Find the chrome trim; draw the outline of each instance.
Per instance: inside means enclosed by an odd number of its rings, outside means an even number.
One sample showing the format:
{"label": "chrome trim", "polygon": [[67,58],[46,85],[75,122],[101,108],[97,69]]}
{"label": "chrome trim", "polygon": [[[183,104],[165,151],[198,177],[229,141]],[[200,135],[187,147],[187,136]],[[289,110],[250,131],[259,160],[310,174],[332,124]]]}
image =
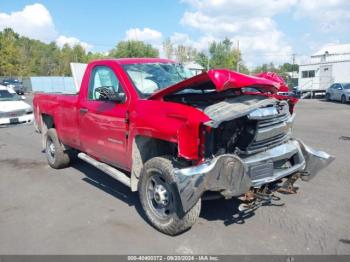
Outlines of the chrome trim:
{"label": "chrome trim", "polygon": [[302,178],[304,181],[308,181],[315,177],[318,172],[329,165],[329,164],[335,160],[335,157],[323,151],[317,150],[305,144],[300,140],[298,140],[298,142],[301,148],[303,156],[305,157],[306,162],[306,166],[305,166]]}
{"label": "chrome trim", "polygon": [[247,115],[248,119],[254,120],[258,120],[265,119],[271,117],[277,116],[279,114],[275,106],[271,106],[273,107],[258,108],[253,111]]}
{"label": "chrome trim", "polygon": [[305,161],[300,147],[298,141],[294,140],[291,140],[283,144],[275,147],[263,152],[257,153],[253,155],[246,157],[239,157],[235,155],[229,154],[224,154],[207,161],[204,163],[197,166],[180,169],[175,169],[175,175],[186,176],[193,176],[201,174],[207,174],[211,172],[214,168],[219,160],[223,158],[233,157],[239,159],[243,163],[245,167],[246,173],[248,173],[249,167],[268,161],[273,161],[273,162],[284,159],[290,159],[293,155],[298,154],[300,162],[289,168],[278,172],[274,172],[268,177],[262,179],[252,180],[252,186],[257,187],[267,183],[273,182],[291,174],[296,172],[301,171],[305,168]]}

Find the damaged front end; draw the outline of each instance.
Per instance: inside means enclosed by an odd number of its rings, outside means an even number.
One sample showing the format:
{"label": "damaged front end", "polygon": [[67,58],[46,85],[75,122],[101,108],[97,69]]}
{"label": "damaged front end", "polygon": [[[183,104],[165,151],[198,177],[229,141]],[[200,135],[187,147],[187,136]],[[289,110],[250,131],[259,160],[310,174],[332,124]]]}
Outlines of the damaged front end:
{"label": "damaged front end", "polygon": [[[205,124],[213,129],[210,135],[205,136],[205,145],[208,152],[204,152],[206,161],[198,165],[175,170],[177,193],[182,206],[178,206],[178,215],[183,216],[191,209],[206,191],[216,191],[226,198],[239,197],[251,191],[286,180],[285,185],[292,185],[298,177],[305,181],[309,181],[322,169],[331,163],[335,158],[324,152],[316,150],[291,137],[291,127],[294,117],[288,110],[288,104],[283,101],[258,97],[246,97],[241,96],[231,103],[227,101],[208,107],[204,111],[213,120]],[[232,112],[237,112],[235,116]]]}
{"label": "damaged front end", "polygon": [[[177,188],[182,205],[180,213],[184,214],[189,211],[206,191],[215,191],[219,192],[226,198],[238,197],[246,193],[252,188],[257,188],[297,174],[305,181],[309,181],[322,169],[331,163],[335,158],[322,151],[315,150],[310,147],[305,145],[302,141],[290,140],[289,142],[266,151],[247,158],[241,158],[236,155],[224,154],[197,166],[179,169],[175,170]],[[293,165],[278,168],[277,164],[281,159],[293,159]]]}

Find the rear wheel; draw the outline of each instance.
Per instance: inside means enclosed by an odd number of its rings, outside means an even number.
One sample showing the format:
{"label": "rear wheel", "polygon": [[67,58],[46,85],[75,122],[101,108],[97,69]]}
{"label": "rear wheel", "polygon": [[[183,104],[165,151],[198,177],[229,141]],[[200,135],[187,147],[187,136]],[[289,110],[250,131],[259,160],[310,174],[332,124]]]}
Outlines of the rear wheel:
{"label": "rear wheel", "polygon": [[345,104],[346,103],[346,99],[345,95],[342,95],[341,98],[341,103]]}
{"label": "rear wheel", "polygon": [[158,230],[169,235],[176,235],[190,228],[196,221],[199,216],[201,205],[201,199],[196,204],[183,218],[179,218],[176,212],[176,208],[179,203],[177,201],[174,190],[171,184],[175,182],[174,169],[172,161],[167,157],[156,157],[147,161],[143,167],[139,184],[139,195],[141,204],[150,223]]}
{"label": "rear wheel", "polygon": [[46,148],[45,150],[48,163],[52,168],[59,169],[69,166],[70,162],[70,158],[69,153],[65,151],[64,147],[59,140],[55,129],[53,128],[52,128],[47,131],[46,144]]}

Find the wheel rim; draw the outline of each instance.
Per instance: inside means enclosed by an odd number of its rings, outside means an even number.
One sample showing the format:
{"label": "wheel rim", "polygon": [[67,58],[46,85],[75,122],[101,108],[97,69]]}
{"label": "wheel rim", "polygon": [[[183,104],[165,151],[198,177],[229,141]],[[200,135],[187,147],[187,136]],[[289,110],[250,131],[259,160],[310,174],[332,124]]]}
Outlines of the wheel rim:
{"label": "wheel rim", "polygon": [[48,159],[50,163],[54,163],[55,159],[56,150],[55,145],[51,139],[49,137],[47,140],[47,145],[46,150]]}
{"label": "wheel rim", "polygon": [[168,219],[171,215],[173,211],[173,197],[170,190],[168,183],[164,179],[159,172],[160,171],[153,170],[151,175],[148,180],[146,186],[147,201],[151,209],[156,216],[162,219]]}

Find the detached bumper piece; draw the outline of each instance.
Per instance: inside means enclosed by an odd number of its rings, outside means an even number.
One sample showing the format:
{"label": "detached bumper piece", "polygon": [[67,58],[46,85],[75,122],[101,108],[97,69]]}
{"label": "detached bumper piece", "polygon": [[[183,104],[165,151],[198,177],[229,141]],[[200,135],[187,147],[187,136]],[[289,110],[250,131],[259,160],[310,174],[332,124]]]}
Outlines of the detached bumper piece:
{"label": "detached bumper piece", "polygon": [[309,181],[322,169],[331,163],[335,158],[322,151],[315,150],[305,145],[302,141],[294,140],[289,140],[288,142],[263,152],[257,153],[250,156],[240,157],[236,155],[228,154],[221,155],[211,160],[197,166],[180,169],[175,170],[177,192],[182,206],[178,208],[178,213],[181,217],[188,212],[196,203],[205,191],[215,191],[219,192],[226,198],[236,197],[246,193],[252,188],[258,188],[262,186],[282,179],[298,173],[304,181]]}
{"label": "detached bumper piece", "polygon": [[307,181],[308,181],[315,177],[316,174],[321,170],[329,165],[335,158],[335,157],[330,155],[325,152],[317,150],[314,149],[306,145],[302,142],[298,141],[300,145],[302,152],[303,155],[305,159],[306,165],[303,171],[301,176],[302,180]]}

